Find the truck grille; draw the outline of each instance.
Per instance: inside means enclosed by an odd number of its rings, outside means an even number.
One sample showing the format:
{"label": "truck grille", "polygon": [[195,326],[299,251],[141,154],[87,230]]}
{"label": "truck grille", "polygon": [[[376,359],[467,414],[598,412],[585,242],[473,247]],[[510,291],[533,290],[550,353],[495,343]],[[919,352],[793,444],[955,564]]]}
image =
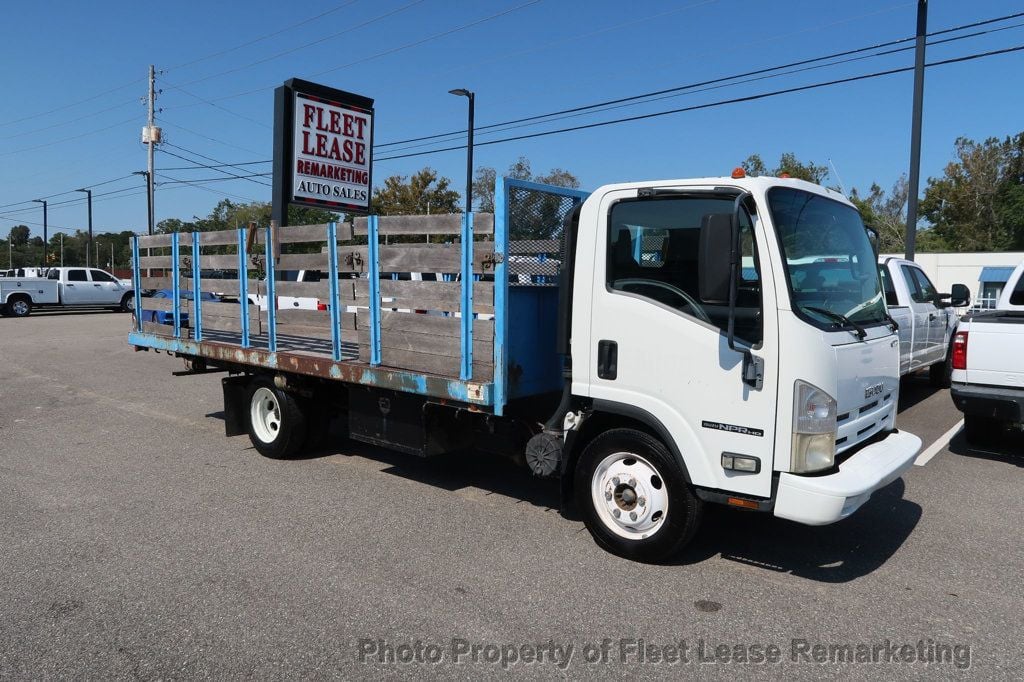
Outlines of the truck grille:
{"label": "truck grille", "polygon": [[875,435],[884,428],[888,422],[895,407],[893,393],[889,393],[869,401],[855,409],[840,413],[837,417],[837,437],[836,441],[837,453],[840,453]]}

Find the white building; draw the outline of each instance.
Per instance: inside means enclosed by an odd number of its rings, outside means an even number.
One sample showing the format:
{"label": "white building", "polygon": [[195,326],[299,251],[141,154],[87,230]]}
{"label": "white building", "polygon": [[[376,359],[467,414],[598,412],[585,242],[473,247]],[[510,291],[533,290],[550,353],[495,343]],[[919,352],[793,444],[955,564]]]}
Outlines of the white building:
{"label": "white building", "polygon": [[[939,292],[948,293],[954,283],[962,283],[972,291],[972,307],[993,307],[1013,269],[1024,259],[1024,252],[982,252],[980,253],[916,253],[915,260],[928,275]],[[902,258],[903,254],[887,254],[885,255]]]}

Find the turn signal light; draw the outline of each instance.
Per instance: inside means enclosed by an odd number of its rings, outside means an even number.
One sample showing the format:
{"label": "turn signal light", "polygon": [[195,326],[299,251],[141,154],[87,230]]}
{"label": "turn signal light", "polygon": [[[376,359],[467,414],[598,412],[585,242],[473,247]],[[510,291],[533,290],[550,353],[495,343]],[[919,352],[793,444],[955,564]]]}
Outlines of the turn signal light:
{"label": "turn signal light", "polygon": [[737,167],[733,169],[731,176],[734,179],[743,179],[746,175],[745,170],[741,167]]}
{"label": "turn signal light", "polygon": [[967,364],[968,332],[964,331],[958,331],[954,337],[952,345],[952,368],[958,370],[967,370]]}

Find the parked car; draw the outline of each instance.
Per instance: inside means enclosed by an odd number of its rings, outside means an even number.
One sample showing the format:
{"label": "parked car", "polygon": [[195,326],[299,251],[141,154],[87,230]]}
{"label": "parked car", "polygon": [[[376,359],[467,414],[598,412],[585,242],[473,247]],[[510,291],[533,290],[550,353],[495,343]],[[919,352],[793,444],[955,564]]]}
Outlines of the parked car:
{"label": "parked car", "polygon": [[[173,299],[173,290],[169,289],[154,290],[151,295],[143,296],[140,316],[141,322],[151,322],[159,324],[174,325],[174,317],[173,310],[147,308],[147,301],[154,299]],[[222,299],[218,296],[209,292],[200,292],[200,301],[218,302]],[[182,301],[193,301],[193,295],[191,291],[182,290],[179,295]],[[188,326],[189,318],[188,313],[182,310],[180,314],[180,322],[182,326]]]}
{"label": "parked car", "polygon": [[950,386],[952,341],[958,326],[959,316],[955,308],[968,306],[970,302],[970,291],[964,284],[954,284],[950,294],[940,294],[922,269],[912,261],[890,257],[879,259],[879,269],[889,314],[899,326],[901,376],[928,368],[931,383],[936,387],[945,388]]}
{"label": "parked car", "polygon": [[1024,428],[1024,321],[1024,261],[1011,276],[994,310],[974,311],[964,317],[953,340],[951,396],[956,407],[964,413],[964,427],[967,440],[974,444],[986,444],[997,436],[1007,427]]}
{"label": "parked car", "polygon": [[70,307],[108,307],[123,311],[131,311],[134,305],[134,293],[130,282],[116,278],[108,272],[95,268],[73,267],[57,267],[47,269],[45,279],[36,277],[14,277],[2,278],[0,285],[0,312],[17,317],[28,316],[34,308],[43,307],[65,308]]}

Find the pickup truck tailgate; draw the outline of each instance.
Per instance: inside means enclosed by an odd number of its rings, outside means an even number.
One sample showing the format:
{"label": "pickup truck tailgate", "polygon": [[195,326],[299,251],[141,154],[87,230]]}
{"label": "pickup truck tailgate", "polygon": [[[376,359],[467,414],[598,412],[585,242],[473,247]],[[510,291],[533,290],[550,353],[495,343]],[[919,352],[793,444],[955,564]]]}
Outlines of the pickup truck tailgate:
{"label": "pickup truck tailgate", "polygon": [[975,316],[970,320],[967,357],[967,382],[973,384],[1024,388],[1024,311],[998,311],[988,314]]}

